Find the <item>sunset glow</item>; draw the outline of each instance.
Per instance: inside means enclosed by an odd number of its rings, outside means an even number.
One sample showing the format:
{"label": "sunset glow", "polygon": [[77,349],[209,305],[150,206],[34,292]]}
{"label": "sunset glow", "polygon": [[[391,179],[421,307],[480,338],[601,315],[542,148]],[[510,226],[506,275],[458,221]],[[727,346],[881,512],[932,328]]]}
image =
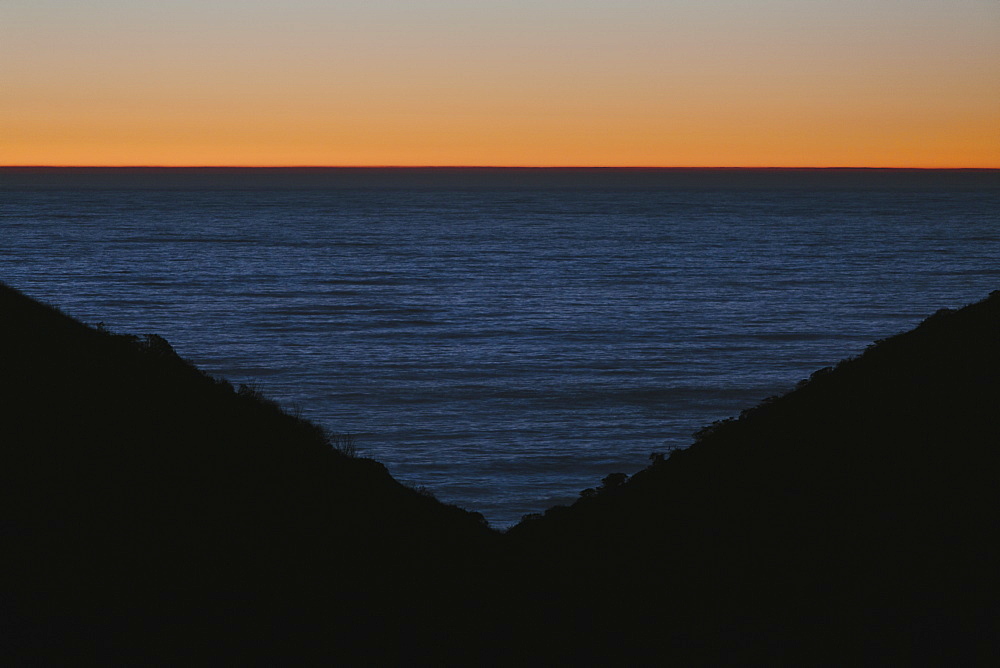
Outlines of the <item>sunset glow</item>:
{"label": "sunset glow", "polygon": [[130,1],[0,0],[0,165],[235,165],[783,166],[1000,167],[1000,4],[994,0],[910,1],[703,0],[671,2],[576,0],[486,2],[473,0],[236,2],[232,0]]}

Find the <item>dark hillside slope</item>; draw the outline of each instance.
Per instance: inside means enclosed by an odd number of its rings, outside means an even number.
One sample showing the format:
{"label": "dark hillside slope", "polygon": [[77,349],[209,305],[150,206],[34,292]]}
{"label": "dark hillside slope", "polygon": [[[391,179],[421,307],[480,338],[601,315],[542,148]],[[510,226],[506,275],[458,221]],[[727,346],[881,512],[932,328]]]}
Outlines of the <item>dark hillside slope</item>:
{"label": "dark hillside slope", "polygon": [[418,614],[426,616],[427,591],[458,590],[449,584],[496,537],[475,514],[442,504],[395,482],[378,462],[345,456],[332,448],[321,428],[286,414],[254,392],[209,377],[178,357],[162,338],[115,335],[88,327],[0,284],[0,600],[0,649],[77,654],[88,651],[127,657],[131,647],[164,658],[208,645],[242,651],[252,645],[281,647],[285,632],[301,640],[303,627],[316,629],[315,643],[337,646],[339,655],[389,656],[407,650],[407,638],[376,642],[375,629]]}
{"label": "dark hillside slope", "polygon": [[77,664],[85,657],[108,663],[184,663],[382,665],[996,665],[1000,402],[1000,293],[961,310],[936,314],[914,330],[872,345],[863,355],[817,373],[793,392],[704,430],[693,447],[661,458],[629,480],[609,475],[601,489],[498,536],[475,515],[437,502],[395,483],[380,464],[335,452],[320,428],[283,413],[251,390],[236,391],[182,361],[158,336],[141,339],[98,331],[0,285],[0,651],[7,663]]}
{"label": "dark hillside slope", "polygon": [[995,655],[998,628],[996,612],[1000,495],[1000,291],[959,311],[940,311],[911,331],[871,345],[864,354],[817,373],[792,392],[703,430],[692,447],[661,458],[623,484],[610,477],[605,489],[519,525],[510,531],[535,592],[584,589],[576,622],[583,636],[594,639],[594,652],[609,651],[608,642],[618,642],[640,654],[709,657],[722,662],[797,662],[833,664],[946,663]]}

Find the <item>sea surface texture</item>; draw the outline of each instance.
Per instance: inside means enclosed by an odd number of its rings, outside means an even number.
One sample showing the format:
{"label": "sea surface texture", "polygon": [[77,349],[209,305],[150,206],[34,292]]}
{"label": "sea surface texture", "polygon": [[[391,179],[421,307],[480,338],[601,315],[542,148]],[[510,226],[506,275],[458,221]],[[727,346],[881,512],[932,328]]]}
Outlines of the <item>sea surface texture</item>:
{"label": "sea surface texture", "polygon": [[690,445],[692,432],[785,390],[821,367],[862,351],[868,343],[911,328],[934,311],[980,299],[1000,286],[1000,181],[996,173],[768,172],[741,173],[443,172],[163,173],[0,173],[0,280],[87,322],[121,332],[161,334],[184,356],[211,373],[238,383],[256,383],[264,393],[336,433],[355,435],[360,455],[376,457],[399,479],[483,515],[499,528],[574,497],[612,472],[632,473],[646,465],[650,453]]}

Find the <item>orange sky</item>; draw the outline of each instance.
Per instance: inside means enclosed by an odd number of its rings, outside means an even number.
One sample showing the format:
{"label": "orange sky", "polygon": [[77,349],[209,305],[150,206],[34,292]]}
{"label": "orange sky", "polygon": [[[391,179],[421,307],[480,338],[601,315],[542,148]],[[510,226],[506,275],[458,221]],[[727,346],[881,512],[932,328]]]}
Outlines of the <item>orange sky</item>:
{"label": "orange sky", "polygon": [[1000,167],[1000,4],[994,0],[839,0],[716,0],[653,2],[646,0],[354,1],[289,0],[283,3],[224,0],[177,0],[171,3],[113,0],[0,0],[0,165],[234,165],[789,166]]}

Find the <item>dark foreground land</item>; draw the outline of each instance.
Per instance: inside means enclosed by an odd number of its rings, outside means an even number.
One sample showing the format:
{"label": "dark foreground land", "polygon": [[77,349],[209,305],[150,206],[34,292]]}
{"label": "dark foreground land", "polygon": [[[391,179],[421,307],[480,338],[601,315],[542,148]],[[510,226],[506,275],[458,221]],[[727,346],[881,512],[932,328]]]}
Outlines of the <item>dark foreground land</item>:
{"label": "dark foreground land", "polygon": [[186,363],[159,337],[138,338],[97,331],[0,284],[0,653],[8,664],[127,663],[530,665],[997,665],[998,428],[1000,424],[1000,292],[961,310],[936,314],[910,332],[879,342],[860,356],[816,373],[792,392],[702,431],[691,449],[653,457],[651,466],[630,478],[613,474],[570,507],[556,507],[501,534],[489,530],[478,515],[440,503],[393,480],[379,463],[337,451],[320,428],[285,413],[249,388],[235,389]]}

